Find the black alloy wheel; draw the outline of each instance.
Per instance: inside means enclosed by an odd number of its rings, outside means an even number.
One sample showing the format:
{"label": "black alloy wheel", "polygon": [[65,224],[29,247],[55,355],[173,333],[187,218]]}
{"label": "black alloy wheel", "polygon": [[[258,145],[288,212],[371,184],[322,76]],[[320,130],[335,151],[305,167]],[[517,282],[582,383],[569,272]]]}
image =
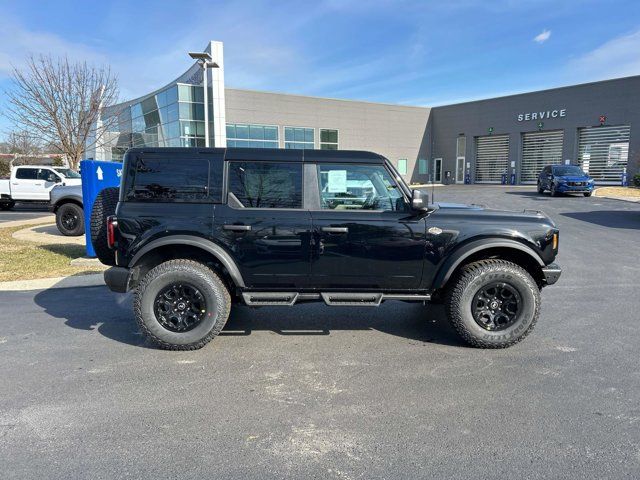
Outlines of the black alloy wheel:
{"label": "black alloy wheel", "polygon": [[517,290],[512,286],[506,283],[500,282],[496,282],[482,287],[475,295],[472,302],[473,316],[477,324],[484,329],[490,331],[499,331],[509,328],[517,319],[521,302],[521,297]]}
{"label": "black alloy wheel", "polygon": [[74,230],[78,224],[79,218],[77,214],[72,211],[65,211],[61,218],[61,222],[65,229],[69,230]]}
{"label": "black alloy wheel", "polygon": [[186,283],[170,285],[160,291],[157,295],[154,302],[154,313],[158,322],[165,328],[170,331],[178,333],[186,332],[191,330],[201,323],[205,316],[207,309],[207,303],[204,296],[200,290],[194,286]]}

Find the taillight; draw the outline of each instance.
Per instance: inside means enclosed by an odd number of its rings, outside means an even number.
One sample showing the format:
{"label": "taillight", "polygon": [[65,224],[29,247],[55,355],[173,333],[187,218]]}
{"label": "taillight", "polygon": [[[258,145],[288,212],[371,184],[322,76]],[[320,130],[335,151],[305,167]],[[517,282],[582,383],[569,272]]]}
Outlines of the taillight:
{"label": "taillight", "polygon": [[117,225],[117,218],[114,216],[108,216],[107,219],[107,244],[109,248],[114,248],[116,243],[115,232]]}

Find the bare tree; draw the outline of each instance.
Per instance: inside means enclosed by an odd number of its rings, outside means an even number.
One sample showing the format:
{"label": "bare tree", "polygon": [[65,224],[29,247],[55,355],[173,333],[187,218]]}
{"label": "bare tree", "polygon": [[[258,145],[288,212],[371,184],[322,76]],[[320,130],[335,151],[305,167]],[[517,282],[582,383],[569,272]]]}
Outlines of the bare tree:
{"label": "bare tree", "polygon": [[18,128],[40,137],[41,142],[53,146],[57,152],[66,156],[72,168],[77,168],[85,150],[101,143],[104,132],[109,128],[100,121],[102,109],[117,103],[118,95],[117,78],[113,75],[108,67],[93,67],[84,62],[71,63],[66,57],[55,59],[49,56],[30,56],[23,70],[14,67],[11,75],[12,87],[6,93],[8,104],[6,115]]}
{"label": "bare tree", "polygon": [[26,131],[11,131],[7,136],[7,146],[9,151],[7,153],[17,154],[28,157],[34,157],[42,152],[42,148],[40,140],[35,136]]}

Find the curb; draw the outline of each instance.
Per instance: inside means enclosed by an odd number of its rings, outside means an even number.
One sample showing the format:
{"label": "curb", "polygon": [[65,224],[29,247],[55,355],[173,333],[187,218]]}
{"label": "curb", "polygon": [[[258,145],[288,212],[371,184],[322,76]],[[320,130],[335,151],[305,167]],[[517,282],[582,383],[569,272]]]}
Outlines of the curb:
{"label": "curb", "polygon": [[0,282],[0,291],[18,291],[37,290],[50,289],[73,288],[96,286],[100,286],[105,285],[103,273],[98,274],[76,275],[65,277],[57,277],[40,279]]}

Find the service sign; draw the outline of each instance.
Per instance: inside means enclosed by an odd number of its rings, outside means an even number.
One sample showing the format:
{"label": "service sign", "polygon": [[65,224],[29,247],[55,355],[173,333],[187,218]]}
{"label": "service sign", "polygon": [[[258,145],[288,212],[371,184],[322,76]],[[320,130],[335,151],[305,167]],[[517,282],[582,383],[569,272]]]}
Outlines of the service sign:
{"label": "service sign", "polygon": [[566,111],[565,107],[560,109],[554,109],[550,110],[538,111],[519,113],[517,116],[517,122],[530,121],[535,121],[547,119],[558,118],[562,118],[566,117]]}

